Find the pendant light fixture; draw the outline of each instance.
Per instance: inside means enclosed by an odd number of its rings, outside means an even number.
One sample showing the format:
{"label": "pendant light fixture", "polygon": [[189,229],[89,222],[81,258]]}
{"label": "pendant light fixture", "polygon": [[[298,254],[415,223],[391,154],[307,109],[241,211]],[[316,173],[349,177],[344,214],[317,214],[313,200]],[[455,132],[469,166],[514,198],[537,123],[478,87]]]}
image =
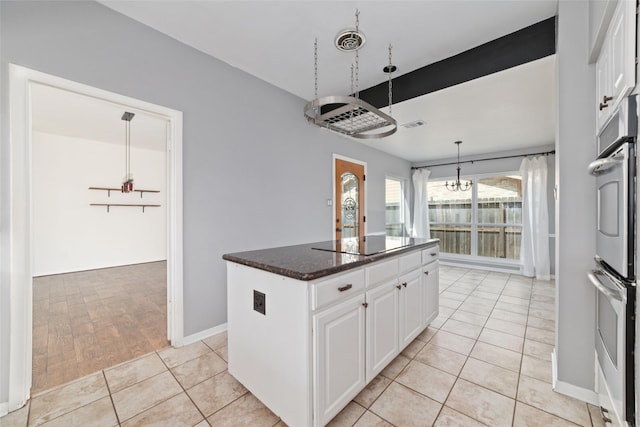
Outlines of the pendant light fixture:
{"label": "pendant light fixture", "polygon": [[397,68],[391,64],[391,45],[389,45],[389,65],[383,70],[389,74],[389,115],[386,114],[359,98],[359,49],[364,45],[365,39],[364,35],[359,29],[359,10],[355,11],[355,29],[349,29],[341,31],[336,38],[336,46],[339,50],[347,52],[355,51],[355,68],[352,64],[351,81],[351,88],[354,96],[332,96],[318,97],[318,69],[317,38],[314,45],[315,99],[304,106],[304,113],[307,121],[317,126],[325,128],[331,131],[357,138],[364,139],[382,138],[391,135],[397,131],[397,122],[390,116],[392,95],[391,74]]}
{"label": "pendant light fixture", "polygon": [[460,169],[461,171],[460,164],[459,155],[460,145],[463,141],[456,141],[453,143],[457,145],[457,178],[455,182],[448,183],[448,180],[445,184],[446,188],[451,191],[466,191],[472,188],[472,184],[473,184],[471,180],[467,180],[466,182],[462,183],[460,180]]}
{"label": "pendant light fixture", "polygon": [[129,112],[125,112],[122,117],[122,120],[125,121],[125,174],[121,188],[122,193],[128,193],[134,191],[134,183],[133,176],[130,169],[131,151],[130,127],[131,121],[136,114]]}

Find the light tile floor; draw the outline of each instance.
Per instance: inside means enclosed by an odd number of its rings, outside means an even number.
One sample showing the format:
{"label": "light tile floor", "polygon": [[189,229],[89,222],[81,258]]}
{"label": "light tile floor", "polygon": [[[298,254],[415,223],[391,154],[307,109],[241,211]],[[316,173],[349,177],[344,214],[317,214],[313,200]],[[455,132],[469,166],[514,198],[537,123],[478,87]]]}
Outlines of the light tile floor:
{"label": "light tile floor", "polygon": [[[554,343],[554,283],[537,281],[519,276],[442,266],[440,276],[441,306],[438,318],[329,424],[336,426],[603,426],[596,407],[551,391],[551,354]],[[185,426],[285,426],[282,422],[227,373],[226,337],[224,333],[178,349],[166,348],[34,396],[27,406],[0,419],[0,426],[134,426],[138,425]]]}

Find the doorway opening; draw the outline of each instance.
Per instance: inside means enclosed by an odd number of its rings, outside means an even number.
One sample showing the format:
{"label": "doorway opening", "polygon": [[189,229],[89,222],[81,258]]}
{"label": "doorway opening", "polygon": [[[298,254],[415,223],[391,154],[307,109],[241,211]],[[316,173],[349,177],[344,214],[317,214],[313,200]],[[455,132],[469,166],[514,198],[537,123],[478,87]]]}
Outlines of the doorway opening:
{"label": "doorway opening", "polygon": [[[31,164],[33,267],[33,300],[32,393],[37,393],[165,347],[168,343],[166,264],[167,255],[166,170],[168,120],[135,110],[131,105],[121,105],[56,88],[34,83],[31,89]],[[135,190],[125,193],[118,188],[123,181],[130,170]]]}
{"label": "doorway opening", "polygon": [[[59,345],[66,350],[71,350],[83,365],[78,371],[79,377],[113,364],[144,354],[153,350],[141,343],[150,340],[152,327],[156,330],[153,339],[156,346],[181,346],[183,341],[182,266],[182,112],[56,77],[11,64],[9,73],[10,91],[9,99],[11,156],[2,160],[12,183],[8,203],[11,218],[4,244],[11,248],[8,265],[11,297],[11,321],[9,361],[9,412],[21,407],[34,391],[50,388],[53,384],[36,383],[32,374],[39,368],[36,356],[43,346],[41,335],[35,334],[42,308],[39,301],[43,294],[34,288],[40,279],[49,282],[48,311],[61,315],[82,312],[84,321],[73,325],[62,320],[47,324],[47,347]],[[118,201],[122,171],[118,167],[115,180],[97,180],[94,174],[89,185],[81,170],[92,162],[78,155],[81,150],[95,151],[98,160],[88,167],[101,168],[117,151],[125,164],[124,129],[119,117],[100,117],[91,127],[108,132],[99,125],[113,121],[120,130],[111,142],[97,141],[80,134],[63,136],[68,145],[43,144],[60,137],[45,134],[36,128],[38,108],[42,106],[37,95],[39,90],[54,90],[94,104],[99,108],[133,112],[144,122],[144,117],[162,125],[158,152],[154,161],[147,159],[141,163],[138,176],[140,188],[152,192],[133,192],[127,202]],[[66,239],[50,227],[41,228],[42,224],[61,214],[52,207],[64,205],[70,215],[85,214],[73,224],[85,234]],[[126,243],[116,231],[128,222],[135,222],[139,228],[147,226],[153,229],[140,244]],[[104,325],[103,338],[127,334],[130,340],[106,351],[99,348],[96,330]],[[124,298],[144,304],[138,318],[126,312],[118,289],[128,291]],[[150,176],[147,165],[155,165],[163,174],[154,182],[144,183],[143,176]],[[47,168],[56,191],[49,191],[37,175]],[[80,283],[87,278],[99,286],[92,291],[84,290]],[[77,334],[79,345],[69,346],[69,332]],[[99,324],[106,316],[116,320],[119,326]],[[63,114],[74,108],[65,101],[57,113]],[[72,192],[76,200],[56,200],[46,203],[47,197],[64,199]],[[96,303],[97,299],[112,303],[111,308]],[[151,282],[162,283],[160,290],[152,290]],[[57,168],[71,170],[71,174],[65,177]],[[134,130],[130,146],[137,144]],[[61,122],[61,117],[48,117],[54,122]],[[136,152],[131,150],[127,155],[134,160]],[[165,220],[154,221],[160,212]],[[132,329],[133,324],[149,329]],[[105,247],[114,245],[119,248],[114,251]],[[73,163],[64,165],[63,158]],[[46,263],[57,257],[55,264]]]}

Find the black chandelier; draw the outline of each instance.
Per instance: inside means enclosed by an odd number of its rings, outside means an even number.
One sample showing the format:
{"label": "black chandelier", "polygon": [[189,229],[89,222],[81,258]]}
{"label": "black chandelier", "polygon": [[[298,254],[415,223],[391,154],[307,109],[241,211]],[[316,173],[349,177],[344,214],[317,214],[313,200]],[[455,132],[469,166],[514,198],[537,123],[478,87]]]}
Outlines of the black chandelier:
{"label": "black chandelier", "polygon": [[460,170],[459,151],[460,145],[463,141],[456,141],[454,142],[457,146],[457,178],[455,182],[448,183],[448,180],[445,184],[446,188],[451,191],[466,191],[471,189],[473,183],[470,179],[463,183],[460,180]]}

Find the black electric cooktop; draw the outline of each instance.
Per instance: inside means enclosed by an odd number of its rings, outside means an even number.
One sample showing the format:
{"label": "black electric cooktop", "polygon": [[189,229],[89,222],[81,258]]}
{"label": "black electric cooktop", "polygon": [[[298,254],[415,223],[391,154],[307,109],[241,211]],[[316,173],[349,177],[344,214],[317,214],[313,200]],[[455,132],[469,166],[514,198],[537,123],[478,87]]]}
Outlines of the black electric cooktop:
{"label": "black electric cooktop", "polygon": [[415,239],[408,237],[396,237],[381,235],[373,235],[371,236],[365,236],[361,238],[346,238],[339,240],[320,242],[313,245],[312,249],[349,254],[369,256],[387,252],[414,245],[416,244]]}

